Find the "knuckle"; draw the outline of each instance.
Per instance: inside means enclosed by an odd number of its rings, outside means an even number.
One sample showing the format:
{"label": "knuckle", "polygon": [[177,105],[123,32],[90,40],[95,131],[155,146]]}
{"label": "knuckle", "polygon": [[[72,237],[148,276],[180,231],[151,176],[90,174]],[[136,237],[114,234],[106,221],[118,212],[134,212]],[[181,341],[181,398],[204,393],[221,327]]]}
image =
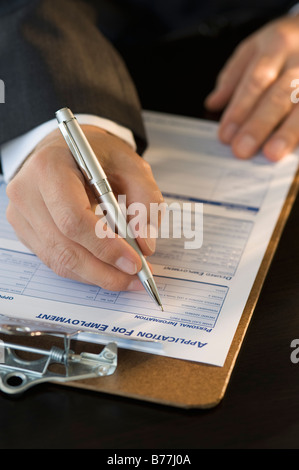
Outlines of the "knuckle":
{"label": "knuckle", "polygon": [[288,89],[287,91],[284,87],[280,86],[275,86],[277,87],[274,87],[270,94],[270,99],[273,105],[281,107],[280,108],[286,104],[289,106],[291,105],[290,94]]}
{"label": "knuckle", "polygon": [[32,163],[33,167],[39,169],[37,170],[42,170],[46,167],[47,157],[47,153],[46,149],[42,149],[35,151],[32,155],[30,159],[30,163]]}
{"label": "knuckle", "polygon": [[68,154],[66,149],[60,146],[50,145],[52,146],[46,145],[40,148],[36,149],[30,156],[27,162],[27,168],[30,169],[30,174],[36,176],[36,178],[41,180],[44,178],[52,178],[57,172],[57,168],[61,168],[65,161],[65,159]]}
{"label": "knuckle", "polygon": [[[291,89],[289,88],[293,86],[293,80],[297,80],[299,75],[299,67],[297,66],[295,67],[291,67],[285,71],[283,78],[283,79],[285,86],[288,90],[288,91]],[[295,83],[297,86],[297,81]]]}
{"label": "knuckle", "polygon": [[23,198],[22,189],[21,191],[21,186],[19,183],[19,179],[17,175],[16,177],[9,182],[6,188],[6,194],[8,198],[16,204],[20,202]]}
{"label": "knuckle", "polygon": [[[6,194],[9,199],[17,206],[23,206],[25,198],[24,197],[28,189],[32,189],[33,185],[37,183],[38,179],[36,176],[38,170],[38,166],[31,165],[31,160],[35,160],[35,156],[30,154],[30,157],[25,161],[23,166],[19,170],[18,172],[11,180],[7,185],[6,190]],[[25,171],[25,163],[27,169],[30,164],[30,172]],[[39,178],[42,179],[41,175]]]}
{"label": "knuckle", "polygon": [[284,51],[292,46],[292,35],[288,29],[289,28],[281,27],[276,27],[275,30],[276,43],[275,43],[277,47],[277,51]]}
{"label": "knuckle", "polygon": [[18,219],[18,215],[13,207],[9,204],[6,210],[6,218],[8,222],[13,229],[17,235],[19,235],[20,229],[20,222]]}
{"label": "knuckle", "polygon": [[46,264],[58,275],[62,277],[66,277],[66,273],[69,271],[74,272],[77,267],[79,262],[79,258],[77,252],[72,246],[68,245],[56,245],[52,251],[52,255],[50,255],[46,261]]}
{"label": "knuckle", "polygon": [[115,287],[115,286],[116,283],[114,279],[107,275],[102,279],[101,284],[101,288],[105,290],[111,290],[109,291],[118,290]]}
{"label": "knuckle", "polygon": [[245,87],[246,88],[245,93],[249,94],[250,95],[255,95],[259,94],[262,88],[262,82],[260,78],[260,74],[259,73],[256,73],[252,74]]}
{"label": "knuckle", "polygon": [[41,179],[47,176],[46,174],[48,165],[50,160],[49,150],[48,152],[47,150],[42,148],[43,149],[36,150],[32,153],[26,162],[26,167],[30,170],[30,174],[32,178],[35,174],[37,179]]}
{"label": "knuckle", "polygon": [[255,140],[259,141],[263,139],[268,132],[269,122],[268,120],[263,118],[264,117],[256,117],[254,120],[249,122],[244,130],[244,132],[248,133],[251,136],[255,136]]}
{"label": "knuckle", "polygon": [[56,223],[60,231],[65,237],[69,239],[74,240],[78,237],[82,223],[82,216],[75,213],[73,209],[68,207],[64,207],[58,217]]}
{"label": "knuckle", "polygon": [[[118,241],[116,237],[116,235],[114,239],[109,238],[109,236],[101,236],[103,237],[98,237],[99,241],[95,246],[92,254],[97,258],[103,261],[113,263],[113,259],[114,261],[120,254],[121,250],[118,249]],[[103,228],[103,232],[104,234],[104,230]]]}
{"label": "knuckle", "polygon": [[260,64],[255,74],[255,81],[257,85],[261,88],[262,88],[266,87],[276,79],[278,74],[277,69],[268,64]]}
{"label": "knuckle", "polygon": [[151,166],[146,160],[142,159],[140,159],[140,161],[143,171],[147,171],[145,172],[152,174],[152,170]]}
{"label": "knuckle", "polygon": [[125,282],[122,280],[117,276],[116,275],[114,271],[110,272],[107,271],[103,277],[101,281],[101,286],[99,286],[105,290],[116,291],[118,291],[125,290],[129,282]]}
{"label": "knuckle", "polygon": [[152,203],[159,204],[163,204],[164,202],[164,198],[160,190],[158,189],[154,191],[152,195]]}
{"label": "knuckle", "polygon": [[112,248],[108,238],[104,238],[97,244],[94,250],[94,256],[99,259],[108,262],[113,259],[113,255],[117,254],[115,252],[116,250]]}
{"label": "knuckle", "polygon": [[9,224],[13,226],[14,224],[14,211],[11,204],[8,204],[6,211],[6,218],[9,223]]}
{"label": "knuckle", "polygon": [[255,94],[259,93],[266,88],[272,83],[274,82],[278,75],[278,69],[272,65],[271,60],[269,60],[269,57],[262,57],[258,62],[253,69],[247,82],[247,86],[246,86],[248,93]]}

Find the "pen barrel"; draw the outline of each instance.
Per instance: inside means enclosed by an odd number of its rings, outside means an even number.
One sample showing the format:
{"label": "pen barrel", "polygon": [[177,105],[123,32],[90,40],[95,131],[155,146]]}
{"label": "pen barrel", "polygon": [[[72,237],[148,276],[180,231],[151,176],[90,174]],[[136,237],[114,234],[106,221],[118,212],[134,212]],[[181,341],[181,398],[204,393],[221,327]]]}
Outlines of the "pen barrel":
{"label": "pen barrel", "polygon": [[67,143],[72,154],[84,176],[88,182],[96,182],[106,180],[106,175],[85,135],[76,118],[73,114],[70,109],[65,107],[56,112],[56,117],[59,124],[59,127]]}
{"label": "pen barrel", "polygon": [[[104,180],[106,179],[106,175],[86,137],[78,123],[75,118],[67,123],[68,128],[72,135],[76,135],[76,140],[75,144],[77,148],[77,152],[74,153],[79,155],[76,159],[79,166],[81,170],[84,174],[87,180],[91,181]],[[83,157],[81,160],[81,156],[85,157],[87,155],[88,157],[88,168]]]}
{"label": "pen barrel", "polygon": [[120,237],[125,239],[130,246],[136,251],[140,258],[142,262],[142,267],[138,274],[140,281],[143,282],[151,278],[152,278],[152,274],[143,254],[131,229],[127,222],[126,218],[121,209],[114,195],[111,191],[101,195],[97,191],[95,186],[94,190],[97,195],[98,202],[99,202],[108,224],[113,231]]}

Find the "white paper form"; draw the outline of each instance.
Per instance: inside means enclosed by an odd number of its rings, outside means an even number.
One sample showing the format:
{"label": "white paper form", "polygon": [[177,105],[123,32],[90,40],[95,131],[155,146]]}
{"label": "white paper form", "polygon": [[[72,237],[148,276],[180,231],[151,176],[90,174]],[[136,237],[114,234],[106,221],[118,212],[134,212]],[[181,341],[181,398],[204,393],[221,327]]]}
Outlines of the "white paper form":
{"label": "white paper form", "polygon": [[[116,334],[120,346],[178,358],[222,366],[224,362],[261,262],[298,166],[298,156],[293,154],[276,164],[270,163],[260,155],[249,161],[241,161],[232,156],[229,148],[218,143],[216,123],[146,112],[144,116],[150,144],[145,157],[151,164],[156,179],[168,203],[181,202],[203,203],[203,243],[200,249],[184,249],[184,238],[158,239],[156,254],[150,259],[164,308],[164,313],[153,303],[146,292],[110,292],[95,286],[91,286],[60,278],[56,275],[18,242],[10,227],[5,220],[5,210],[7,203],[4,182],[0,186],[0,313],[84,330],[101,332],[105,335]],[[135,338],[157,341],[157,343],[131,341]]]}

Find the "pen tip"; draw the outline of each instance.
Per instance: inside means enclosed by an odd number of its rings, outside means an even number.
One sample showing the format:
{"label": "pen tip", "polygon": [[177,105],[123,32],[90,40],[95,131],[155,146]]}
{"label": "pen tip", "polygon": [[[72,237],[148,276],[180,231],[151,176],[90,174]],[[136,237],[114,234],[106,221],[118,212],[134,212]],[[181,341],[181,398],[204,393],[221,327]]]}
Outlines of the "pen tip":
{"label": "pen tip", "polygon": [[162,305],[161,304],[161,309],[163,313],[164,311],[164,309]]}

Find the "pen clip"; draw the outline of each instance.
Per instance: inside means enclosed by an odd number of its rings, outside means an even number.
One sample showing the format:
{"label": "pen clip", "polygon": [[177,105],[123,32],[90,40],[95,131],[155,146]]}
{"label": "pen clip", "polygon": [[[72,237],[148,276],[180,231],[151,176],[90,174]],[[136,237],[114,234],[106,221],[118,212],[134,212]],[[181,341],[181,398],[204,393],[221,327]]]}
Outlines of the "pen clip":
{"label": "pen clip", "polygon": [[77,163],[87,180],[90,181],[92,180],[92,176],[87,166],[86,165],[81,153],[69,130],[65,121],[64,121],[59,124],[59,127]]}

